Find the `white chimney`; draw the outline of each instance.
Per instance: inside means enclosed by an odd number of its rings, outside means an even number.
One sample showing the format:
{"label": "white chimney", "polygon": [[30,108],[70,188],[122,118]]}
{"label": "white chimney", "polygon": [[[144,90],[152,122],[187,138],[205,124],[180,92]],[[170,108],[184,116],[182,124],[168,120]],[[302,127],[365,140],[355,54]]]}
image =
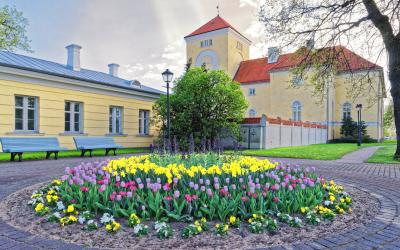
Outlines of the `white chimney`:
{"label": "white chimney", "polygon": [[108,64],[109,70],[109,74],[113,76],[118,77],[118,71],[119,65],[114,63],[110,63],[112,64]]}
{"label": "white chimney", "polygon": [[279,49],[276,47],[272,47],[268,48],[268,63],[276,63],[278,61],[279,55]]}
{"label": "white chimney", "polygon": [[76,71],[80,71],[80,50],[82,47],[78,45],[74,44],[72,44],[67,46],[66,45],[67,53],[67,66],[68,68]]}

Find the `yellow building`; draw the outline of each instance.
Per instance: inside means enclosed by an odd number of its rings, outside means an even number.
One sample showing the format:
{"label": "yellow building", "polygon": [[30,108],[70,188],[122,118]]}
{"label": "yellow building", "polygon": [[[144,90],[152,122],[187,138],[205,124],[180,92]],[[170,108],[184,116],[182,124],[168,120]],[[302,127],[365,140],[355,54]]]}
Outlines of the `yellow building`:
{"label": "yellow building", "polygon": [[[185,37],[187,48],[187,59],[197,66],[205,64],[208,68],[225,70],[229,75],[241,84],[243,92],[249,103],[246,117],[260,117],[264,114],[268,117],[279,117],[283,119],[298,121],[307,121],[320,124],[328,125],[327,139],[340,138],[340,129],[342,118],[346,116],[350,116],[357,120],[356,104],[363,104],[362,117],[368,127],[367,132],[371,137],[379,140],[383,139],[383,100],[385,96],[383,71],[381,67],[370,62],[344,47],[340,46],[329,48],[340,55],[338,60],[347,59],[339,69],[337,74],[331,76],[329,88],[325,97],[321,103],[320,97],[312,95],[313,90],[308,83],[301,79],[293,79],[291,69],[297,65],[299,61],[296,53],[280,54],[279,48],[269,48],[267,57],[255,59],[249,59],[249,49],[252,42],[244,36],[218,15],[218,16]],[[367,78],[372,82],[363,90],[363,94],[355,100],[349,97],[348,92],[349,83],[352,77]],[[290,87],[292,83],[298,86]]]}
{"label": "yellow building", "polygon": [[3,51],[0,52],[0,137],[12,137],[16,136],[31,137],[43,136],[50,137],[57,137],[61,145],[71,149],[75,148],[73,141],[74,136],[113,136],[116,142],[126,147],[148,147],[153,141],[153,137],[156,133],[155,128],[150,125],[151,110],[154,102],[162,92],[143,85],[135,80],[129,81],[118,77],[118,64],[109,64],[109,74],[81,68],[80,63],[80,46],[72,44],[66,47],[68,59],[66,65]]}

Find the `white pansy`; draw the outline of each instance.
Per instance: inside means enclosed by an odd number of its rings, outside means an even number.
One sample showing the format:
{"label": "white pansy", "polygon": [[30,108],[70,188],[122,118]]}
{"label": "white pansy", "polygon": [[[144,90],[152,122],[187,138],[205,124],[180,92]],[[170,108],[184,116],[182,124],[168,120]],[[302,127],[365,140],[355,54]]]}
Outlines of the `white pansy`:
{"label": "white pansy", "polygon": [[139,232],[142,228],[140,224],[139,224],[135,226],[133,230],[134,234],[138,234]]}
{"label": "white pansy", "polygon": [[57,209],[58,210],[60,211],[65,209],[65,207],[62,201],[59,201],[56,203]]}
{"label": "white pansy", "polygon": [[299,224],[303,222],[302,221],[300,218],[296,217],[294,219],[295,223]]}
{"label": "white pansy", "polygon": [[78,221],[80,224],[84,224],[86,220],[87,219],[82,216],[79,216]]}
{"label": "white pansy", "polygon": [[61,214],[58,212],[54,212],[53,215],[54,216],[58,218],[61,218]]}
{"label": "white pansy", "polygon": [[163,228],[167,226],[168,225],[164,222],[157,222],[159,221],[156,222],[154,227],[157,232],[158,232]]}
{"label": "white pansy", "polygon": [[107,213],[104,213],[100,220],[100,221],[102,224],[106,224],[112,221],[114,221],[114,220],[113,216]]}

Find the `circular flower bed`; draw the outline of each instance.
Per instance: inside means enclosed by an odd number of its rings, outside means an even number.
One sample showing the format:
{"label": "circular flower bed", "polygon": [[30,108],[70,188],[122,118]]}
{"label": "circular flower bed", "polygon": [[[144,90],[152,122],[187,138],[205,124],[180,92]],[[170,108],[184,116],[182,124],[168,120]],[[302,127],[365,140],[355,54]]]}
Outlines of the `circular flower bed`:
{"label": "circular flower bed", "polygon": [[[232,156],[225,156],[214,154],[196,154],[185,159],[177,155],[148,155],[94,163],[87,163],[71,168],[66,168],[66,174],[59,180],[55,180],[50,184],[34,192],[29,202],[37,216],[43,216],[46,220],[59,223],[61,227],[78,223],[86,231],[105,230],[110,233],[117,233],[122,227],[131,228],[133,235],[142,236],[151,233],[162,239],[172,237],[176,232],[169,222],[186,222],[179,232],[182,238],[187,238],[209,230],[220,236],[226,235],[231,228],[246,228],[248,232],[258,234],[264,232],[274,233],[279,230],[278,225],[284,223],[294,227],[301,227],[306,224],[317,225],[323,220],[333,221],[337,215],[351,211],[352,200],[342,187],[315,174],[314,169],[304,168],[297,166],[286,166],[250,157]],[[142,222],[154,219],[153,225]]]}

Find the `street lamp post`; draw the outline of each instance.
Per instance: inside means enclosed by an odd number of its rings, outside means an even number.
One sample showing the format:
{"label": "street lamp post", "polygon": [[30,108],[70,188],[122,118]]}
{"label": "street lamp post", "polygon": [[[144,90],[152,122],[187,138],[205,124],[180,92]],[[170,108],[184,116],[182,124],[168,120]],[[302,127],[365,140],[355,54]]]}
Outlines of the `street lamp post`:
{"label": "street lamp post", "polygon": [[360,146],[361,146],[362,139],[361,126],[361,118],[362,104],[357,104],[356,106],[358,117],[358,141],[357,145]]}
{"label": "street lamp post", "polygon": [[173,73],[168,69],[166,69],[162,74],[162,76],[165,83],[166,81],[167,95],[167,136],[169,143],[170,141],[170,104],[169,91],[170,85],[169,85],[173,78]]}

